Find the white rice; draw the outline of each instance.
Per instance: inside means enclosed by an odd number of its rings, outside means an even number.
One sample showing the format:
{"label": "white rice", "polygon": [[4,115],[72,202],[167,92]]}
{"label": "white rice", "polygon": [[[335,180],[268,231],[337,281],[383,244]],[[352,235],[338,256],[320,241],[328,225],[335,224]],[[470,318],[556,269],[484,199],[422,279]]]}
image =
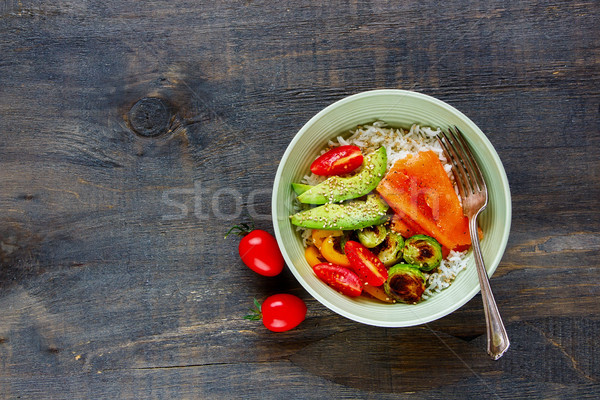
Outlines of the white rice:
{"label": "white rice", "polygon": [[[354,145],[360,147],[364,155],[384,146],[386,150],[389,170],[395,162],[411,154],[416,154],[421,151],[431,150],[436,153],[442,162],[449,177],[454,183],[454,177],[451,171],[451,166],[447,161],[444,155],[443,150],[436,137],[440,132],[439,128],[435,130],[429,127],[422,127],[416,124],[412,125],[409,130],[390,128],[384,121],[377,121],[370,125],[359,126],[354,130],[350,130],[351,136],[346,138],[340,136],[328,142],[328,147],[322,150],[321,154],[335,147],[343,145]],[[434,272],[429,274],[425,273],[426,281],[426,289],[423,295],[424,300],[448,287],[460,272],[466,268],[466,252],[459,252],[451,251],[448,256]],[[297,227],[305,247],[312,243],[311,235],[313,230]],[[302,183],[315,185],[327,178],[312,174],[304,175]],[[458,195],[458,190],[455,184],[455,190]]]}
{"label": "white rice", "polygon": [[305,247],[306,248],[312,244],[312,229],[300,227],[298,226],[297,225],[296,230],[300,233],[304,248]]}
{"label": "white rice", "polygon": [[422,296],[423,300],[430,298],[433,295],[440,292],[444,289],[450,286],[460,271],[466,269],[466,252],[459,252],[451,251],[446,259],[442,260],[441,264],[436,271],[430,274],[426,274],[426,289]]}

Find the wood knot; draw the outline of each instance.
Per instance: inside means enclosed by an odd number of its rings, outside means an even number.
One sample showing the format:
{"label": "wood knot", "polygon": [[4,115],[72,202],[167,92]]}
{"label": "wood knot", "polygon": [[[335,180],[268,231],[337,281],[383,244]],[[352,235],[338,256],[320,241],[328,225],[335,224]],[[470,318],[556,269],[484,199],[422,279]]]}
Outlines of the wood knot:
{"label": "wood knot", "polygon": [[132,106],[127,116],[130,129],[139,135],[146,137],[152,137],[167,133],[171,118],[171,112],[170,108],[164,100],[156,97],[146,97],[141,99]]}

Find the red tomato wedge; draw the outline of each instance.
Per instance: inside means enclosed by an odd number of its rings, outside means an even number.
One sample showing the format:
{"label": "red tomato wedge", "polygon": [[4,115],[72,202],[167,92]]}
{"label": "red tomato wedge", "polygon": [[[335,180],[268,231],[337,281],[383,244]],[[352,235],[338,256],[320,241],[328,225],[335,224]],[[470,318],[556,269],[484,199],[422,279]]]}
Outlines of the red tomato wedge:
{"label": "red tomato wedge", "polygon": [[324,176],[339,175],[348,173],[358,168],[363,162],[363,156],[359,147],[355,146],[347,145],[334,148],[328,151],[316,159],[311,165],[310,169],[313,174]]}
{"label": "red tomato wedge", "polygon": [[437,155],[431,151],[424,151],[414,155],[410,155],[396,162],[378,186],[377,191],[397,214],[404,220],[414,223],[422,229],[424,233],[435,238],[446,248],[451,250],[471,244],[467,219],[464,215],[459,199],[454,189],[453,185]]}
{"label": "red tomato wedge", "polygon": [[321,263],[314,266],[313,269],[318,278],[337,291],[347,296],[356,297],[362,293],[363,285],[358,276],[358,275],[349,269],[332,263]]}
{"label": "red tomato wedge", "polygon": [[352,267],[365,283],[374,286],[380,286],[388,279],[388,272],[381,260],[376,256],[367,248],[360,243],[355,241],[347,241],[345,245],[344,249]]}

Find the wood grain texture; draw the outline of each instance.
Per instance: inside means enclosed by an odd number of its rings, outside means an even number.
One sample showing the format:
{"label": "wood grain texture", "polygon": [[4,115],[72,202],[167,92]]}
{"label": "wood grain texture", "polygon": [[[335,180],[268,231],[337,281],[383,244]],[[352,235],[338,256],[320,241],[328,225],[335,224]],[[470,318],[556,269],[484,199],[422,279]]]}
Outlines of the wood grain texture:
{"label": "wood grain texture", "polygon": [[[599,334],[600,212],[600,6],[594,1],[445,2],[337,1],[323,5],[306,1],[118,2],[10,0],[0,3],[0,398],[291,398],[326,399],[599,398],[600,355],[595,342]],[[236,239],[222,237],[245,209],[254,212],[259,227],[270,231],[270,192],[278,161],[295,132],[320,109],[344,96],[376,88],[406,88],[435,96],[462,110],[489,136],[507,170],[513,202],[512,230],[505,255],[491,282],[512,342],[511,350],[497,363],[483,354],[485,325],[479,296],[451,315],[422,327],[386,329],[360,325],[336,315],[308,296],[288,271],[273,279],[259,278],[239,262]],[[295,293],[307,301],[308,317],[295,331],[273,335],[259,324],[241,320],[255,296],[261,299],[276,292]],[[161,97],[174,112],[166,134],[149,139],[129,130],[126,113],[142,97]]]}

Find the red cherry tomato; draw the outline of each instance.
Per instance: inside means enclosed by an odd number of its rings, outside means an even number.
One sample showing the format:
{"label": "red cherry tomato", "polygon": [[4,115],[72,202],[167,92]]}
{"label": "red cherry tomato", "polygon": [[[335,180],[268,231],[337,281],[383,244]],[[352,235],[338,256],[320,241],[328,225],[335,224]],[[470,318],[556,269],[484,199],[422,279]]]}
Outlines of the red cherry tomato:
{"label": "red cherry tomato", "polygon": [[317,277],[334,289],[343,294],[352,297],[358,296],[362,293],[363,285],[356,273],[344,267],[331,263],[321,263],[314,266],[313,269]]}
{"label": "red cherry tomato", "polygon": [[344,250],[350,262],[351,266],[363,280],[366,283],[373,286],[380,286],[387,280],[388,276],[387,270],[381,260],[376,256],[367,248],[360,243],[355,241],[347,241],[345,245]]}
{"label": "red cherry tomato", "polygon": [[284,260],[275,238],[269,233],[263,230],[254,229],[246,223],[232,227],[226,236],[237,228],[236,234],[240,235],[244,235],[239,244],[238,249],[242,262],[252,270],[260,275],[272,277],[277,275],[282,272],[284,264]]}
{"label": "red cherry tomato", "polygon": [[266,276],[275,276],[282,272],[284,264],[284,260],[275,238],[268,232],[261,230],[254,230],[242,238],[238,246],[239,254],[244,264],[257,273]]}
{"label": "red cherry tomato", "polygon": [[282,332],[287,331],[296,327],[305,319],[307,308],[303,300],[291,294],[277,294],[269,297],[265,300],[260,308],[262,315],[262,321],[265,327],[270,330],[276,332]]}
{"label": "red cherry tomato", "polygon": [[328,151],[316,159],[311,165],[310,169],[314,174],[324,176],[339,175],[351,172],[363,164],[363,156],[359,147],[355,146],[347,145],[334,148]]}

